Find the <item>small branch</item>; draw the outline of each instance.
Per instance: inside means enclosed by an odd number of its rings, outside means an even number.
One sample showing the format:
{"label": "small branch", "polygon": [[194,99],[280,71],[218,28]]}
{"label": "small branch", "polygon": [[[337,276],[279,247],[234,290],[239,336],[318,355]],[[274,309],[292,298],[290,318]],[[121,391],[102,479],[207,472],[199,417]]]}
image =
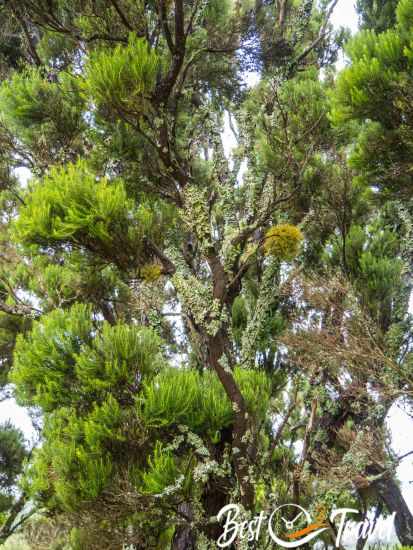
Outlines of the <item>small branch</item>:
{"label": "small branch", "polygon": [[310,416],[305,433],[304,437],[303,446],[300,459],[298,464],[294,472],[294,500],[296,504],[299,504],[300,496],[300,485],[302,472],[307,458],[309,448],[310,436],[314,428],[315,421],[316,417],[318,404],[317,399],[313,399],[311,407],[311,411]]}
{"label": "small branch", "polygon": [[328,23],[333,11],[337,4],[339,0],[333,0],[333,1],[328,10],[325,18],[324,22],[321,27],[317,38],[313,41],[314,42],[303,51],[298,57],[295,61],[296,66],[297,65],[314,50],[323,39],[329,35],[329,32],[326,32],[326,30]]}
{"label": "small branch", "polygon": [[408,452],[398,457],[397,456],[397,461],[400,462],[404,459],[413,454],[413,450],[412,450]]}
{"label": "small branch", "polygon": [[277,430],[276,434],[275,434],[272,446],[273,449],[278,445],[279,441],[287,423],[296,405],[297,401],[298,392],[298,388],[296,387],[290,404],[285,415],[285,416]]}
{"label": "small branch", "polygon": [[200,0],[195,1],[195,5],[189,20],[185,34],[187,36],[191,33],[194,20],[199,9],[200,4],[201,4]]}
{"label": "small branch", "polygon": [[176,271],[176,267],[174,263],[170,260],[156,244],[149,240],[150,239],[145,238],[146,243],[149,248],[161,262],[163,267],[163,274],[173,275]]}
{"label": "small branch", "polygon": [[111,3],[115,9],[123,23],[130,31],[133,31],[135,29],[130,24],[127,19],[125,15],[122,10],[118,4],[116,0],[111,0]]}

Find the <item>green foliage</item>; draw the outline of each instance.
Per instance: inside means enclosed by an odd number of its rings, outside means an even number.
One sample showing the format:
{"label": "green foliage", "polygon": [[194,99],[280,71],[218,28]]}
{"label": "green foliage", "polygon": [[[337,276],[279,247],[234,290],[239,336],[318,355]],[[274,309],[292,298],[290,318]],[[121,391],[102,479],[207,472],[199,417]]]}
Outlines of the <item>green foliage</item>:
{"label": "green foliage", "polygon": [[159,67],[159,59],[155,52],[151,49],[146,40],[131,33],[127,46],[119,45],[111,50],[100,50],[93,52],[86,66],[85,87],[87,94],[98,107],[109,106],[122,112],[141,114],[148,106],[148,99],[154,87],[156,77]]}
{"label": "green foliage", "polygon": [[0,513],[8,509],[14,499],[13,492],[15,488],[16,481],[22,470],[23,462],[28,453],[25,447],[24,437],[22,432],[13,426],[10,422],[0,424]]}
{"label": "green foliage", "polygon": [[[207,433],[212,437],[223,428],[232,424],[234,415],[230,401],[226,395],[215,373],[211,372],[205,372],[201,374],[195,371],[169,368],[163,371],[151,381],[144,385],[143,394],[139,402],[139,414],[148,427],[166,428],[173,425],[184,424],[197,433]],[[270,398],[270,381],[264,373],[257,371],[236,368],[234,372],[235,379],[238,384],[246,402],[249,413],[255,417],[257,421],[265,416],[265,411]]]}
{"label": "green foliage", "polygon": [[34,324],[31,332],[25,336],[20,335],[16,344],[14,365],[11,376],[12,381],[18,386],[17,395],[21,403],[40,405],[46,411],[52,410],[57,406],[69,405],[73,403],[81,405],[83,400],[99,396],[103,398],[107,390],[122,392],[126,383],[135,384],[140,377],[155,374],[161,363],[159,351],[160,340],[150,329],[120,324],[111,328],[106,322],[98,322],[94,320],[90,306],[77,304],[69,310],[55,310]]}
{"label": "green foliage", "polygon": [[352,154],[351,163],[361,174],[364,182],[374,181],[382,193],[393,193],[404,195],[411,185],[410,159],[412,154],[412,141],[413,131],[409,111],[412,98],[411,94],[413,70],[411,47],[411,29],[413,25],[413,13],[410,0],[400,0],[397,9],[397,22],[394,27],[380,34],[367,30],[359,33],[347,44],[347,52],[352,62],[350,66],[340,73],[333,96],[331,118],[337,126],[352,120],[363,123],[359,139]]}
{"label": "green foliage", "polygon": [[[82,146],[80,137],[85,128],[83,117],[84,104],[76,80],[67,75],[62,75],[59,82],[52,82],[44,78],[39,69],[30,68],[20,73],[15,72],[9,81],[4,81],[0,89],[0,118],[6,126],[11,131],[27,146],[32,147],[41,160],[47,161],[59,159],[66,160],[69,151],[80,151]],[[47,150],[46,144],[51,144],[51,149]]]}
{"label": "green foliage", "polygon": [[238,296],[234,301],[232,308],[232,328],[236,341],[238,345],[241,343],[242,335],[244,331],[247,326],[248,320],[248,311],[246,301],[244,297]]}
{"label": "green foliage", "polygon": [[[363,304],[370,309],[371,315],[378,320],[383,329],[388,329],[394,307],[393,300],[400,291],[402,285],[403,261],[397,257],[399,245],[397,236],[387,228],[380,227],[380,219],[367,230],[355,225],[351,227],[346,237],[345,247],[345,267],[363,299]],[[328,261],[335,266],[340,259],[342,243],[335,239],[332,250],[328,254]]]}
{"label": "green foliage", "polygon": [[163,228],[171,221],[172,209],[158,202],[154,204],[144,203],[138,206],[128,198],[122,180],[109,181],[105,178],[98,178],[91,172],[86,163],[80,161],[76,164],[69,164],[64,168],[56,168],[28,194],[25,205],[21,208],[19,217],[16,223],[16,236],[22,243],[46,246],[55,246],[69,244],[83,247],[103,260],[112,261],[124,268],[133,267],[148,260],[151,255],[145,244],[145,238],[151,238],[155,244],[160,244],[163,237]]}
{"label": "green foliage", "polygon": [[116,443],[124,440],[121,430],[123,414],[118,403],[110,396],[100,405],[95,405],[88,415],[77,416],[74,409],[62,407],[48,417],[44,428],[45,440],[43,446],[35,451],[34,461],[26,473],[23,485],[33,498],[45,500],[69,510],[77,509],[80,501],[92,501],[98,497],[111,481],[114,471],[112,453],[116,452]]}
{"label": "green foliage", "polygon": [[[309,70],[293,79],[277,84],[275,97],[272,81],[263,80],[256,89],[252,90],[248,99],[243,107],[251,117],[256,117],[257,104],[267,106],[259,112],[259,124],[254,125],[253,130],[256,135],[255,140],[255,146],[259,165],[268,170],[275,176],[279,175],[293,177],[297,163],[303,162],[307,155],[310,159],[319,147],[328,142],[331,130],[328,123],[327,115],[326,87],[319,79],[316,71]],[[308,132],[308,128],[313,128],[313,132]],[[288,157],[290,162],[285,163]],[[286,112],[290,114],[285,118]]]}
{"label": "green foliage", "polygon": [[[354,63],[340,74],[337,85],[336,94],[336,109],[333,113],[333,119],[338,122],[346,121],[351,117],[375,120],[379,117],[380,121],[386,126],[390,127],[397,121],[393,119],[394,111],[394,105],[392,100],[396,99],[399,89],[400,71],[407,68],[404,50],[405,42],[400,34],[394,31],[389,31],[378,36],[372,31],[365,31],[358,34],[347,46],[347,52]],[[378,92],[373,97],[369,92],[372,87]]]}
{"label": "green foliage", "polygon": [[396,17],[396,10],[399,0],[358,0],[356,5],[360,18],[361,28],[373,29],[377,32],[381,32],[386,30],[394,25]]}
{"label": "green foliage", "polygon": [[157,441],[153,455],[148,458],[148,469],[142,474],[142,489],[144,493],[155,495],[161,495],[168,487],[172,487],[176,482],[180,473],[179,469],[177,466],[176,461],[171,452],[163,449],[161,442]]}
{"label": "green foliage", "polygon": [[76,355],[80,352],[83,345],[92,343],[93,322],[91,309],[87,306],[78,304],[74,306],[69,314],[61,310],[55,310],[38,322],[34,323],[32,331],[27,336],[19,335],[15,349],[15,358],[11,378],[18,387],[18,398],[23,403],[35,403],[46,409],[52,409],[58,402],[61,406],[72,399],[64,381],[73,380],[74,368],[76,361]]}

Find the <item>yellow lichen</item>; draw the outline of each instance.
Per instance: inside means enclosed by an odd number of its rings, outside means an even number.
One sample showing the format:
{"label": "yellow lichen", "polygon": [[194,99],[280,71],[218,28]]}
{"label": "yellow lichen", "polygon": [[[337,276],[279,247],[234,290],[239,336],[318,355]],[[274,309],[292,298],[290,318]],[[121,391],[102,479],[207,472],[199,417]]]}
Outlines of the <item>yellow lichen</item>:
{"label": "yellow lichen", "polygon": [[143,266],[140,270],[140,275],[142,279],[146,282],[151,283],[149,282],[154,282],[159,279],[162,273],[161,265],[154,263],[151,264],[147,264]]}
{"label": "yellow lichen", "polygon": [[303,237],[301,230],[296,226],[289,224],[279,224],[270,228],[266,233],[263,245],[264,250],[267,255],[271,255],[285,261],[291,261],[298,255]]}

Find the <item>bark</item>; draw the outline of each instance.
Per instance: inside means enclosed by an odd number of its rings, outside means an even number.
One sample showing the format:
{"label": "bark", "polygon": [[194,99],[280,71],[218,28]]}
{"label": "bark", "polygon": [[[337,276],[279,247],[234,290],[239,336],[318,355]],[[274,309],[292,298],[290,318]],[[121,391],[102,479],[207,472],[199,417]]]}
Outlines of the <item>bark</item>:
{"label": "bark", "polygon": [[366,534],[366,536],[359,535],[356,545],[356,550],[363,550],[368,542],[370,532],[374,532],[378,521],[383,511],[383,505],[381,501],[376,509],[374,517],[371,521],[368,518],[368,510],[366,505],[364,501],[363,523],[364,522],[368,521],[369,525],[369,529]]}
{"label": "bark", "polygon": [[389,475],[381,478],[374,482],[373,486],[376,491],[379,498],[386,506],[391,513],[396,512],[395,521],[395,530],[400,543],[404,546],[413,546],[413,517],[397,483]]}
{"label": "bark", "polygon": [[165,14],[163,14],[162,20],[164,32],[166,32],[167,39],[169,48],[172,48],[173,55],[171,65],[167,74],[163,80],[157,87],[154,97],[159,104],[164,103],[166,104],[171,94],[179,75],[183,65],[185,56],[186,36],[184,26],[184,11],[183,0],[175,0],[175,40],[173,43],[170,31],[167,31],[167,24],[165,21]]}
{"label": "bark", "polygon": [[[228,489],[223,484],[223,480],[218,478],[210,478],[207,488],[203,497],[202,502],[206,516],[209,518],[216,516],[219,512],[228,502]],[[203,530],[208,539],[213,541],[217,541],[223,532],[223,526],[218,523],[213,523],[206,526]]]}
{"label": "bark", "polygon": [[185,526],[181,526],[177,528],[174,536],[171,547],[172,550],[196,550],[196,541],[195,536],[191,527]]}
{"label": "bark", "polygon": [[[171,550],[196,550],[196,536],[194,530],[190,524],[184,524],[177,527],[173,538],[171,546]],[[190,504],[188,503],[184,503],[179,506],[180,513],[190,521],[193,516]]]}
{"label": "bark", "polygon": [[225,352],[229,345],[229,340],[224,329],[221,328],[216,335],[208,338],[208,357],[209,363],[216,373],[224,389],[234,408],[234,418],[232,448],[236,450],[233,454],[233,458],[237,479],[240,487],[242,504],[248,509],[252,507],[254,499],[254,492],[253,487],[249,479],[249,445],[244,436],[245,436],[248,430],[247,412],[244,399],[236,383],[232,372],[224,368],[221,364],[220,360],[225,356]]}
{"label": "bark", "polygon": [[[246,405],[242,394],[236,383],[233,373],[230,368],[223,368],[222,359],[231,357],[231,343],[228,334],[228,328],[224,323],[213,337],[204,330],[202,335],[207,347],[209,366],[214,369],[233,407],[234,413],[234,420],[232,436],[233,461],[236,475],[240,489],[242,505],[247,509],[251,509],[254,502],[254,489],[249,477],[249,468],[250,462],[249,458],[250,444],[246,437],[249,427]],[[228,282],[226,273],[220,260],[212,247],[207,260],[212,273],[213,285],[213,298],[219,300],[221,307],[230,310],[234,297],[228,294]]]}

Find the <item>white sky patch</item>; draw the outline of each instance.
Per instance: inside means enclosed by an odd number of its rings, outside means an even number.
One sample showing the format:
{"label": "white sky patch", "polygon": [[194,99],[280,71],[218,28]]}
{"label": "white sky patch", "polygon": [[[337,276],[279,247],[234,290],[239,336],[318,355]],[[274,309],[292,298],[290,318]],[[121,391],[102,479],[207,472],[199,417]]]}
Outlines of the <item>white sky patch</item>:
{"label": "white sky patch", "polygon": [[14,399],[10,399],[0,403],[0,423],[3,423],[9,420],[17,427],[21,429],[24,433],[25,437],[28,441],[34,441],[36,433],[34,429],[29,415],[26,409],[17,405]]}
{"label": "white sky patch", "polygon": [[[237,141],[235,136],[231,129],[229,115],[228,111],[225,111],[224,120],[224,136],[223,145],[225,154],[227,158],[231,160],[232,151],[237,145]],[[232,122],[233,126],[236,126],[236,122],[233,120]]]}
{"label": "white sky patch", "polygon": [[19,180],[23,187],[26,187],[29,180],[31,179],[32,175],[31,171],[28,168],[24,167],[20,167],[13,170],[16,176]]}
{"label": "white sky patch", "polygon": [[333,12],[331,20],[335,28],[346,27],[350,29],[353,35],[358,29],[358,18],[357,13],[355,7],[355,2],[352,0],[339,0],[339,1]]}
{"label": "white sky patch", "polygon": [[[397,456],[402,456],[413,450],[413,438],[409,435],[413,433],[413,419],[405,412],[401,406],[394,404],[390,409],[387,420],[389,429],[391,433],[392,447]],[[397,469],[398,477],[402,484],[402,489],[403,495],[412,513],[413,513],[413,454],[401,461]]]}
{"label": "white sky patch", "polygon": [[[339,0],[339,1],[332,14],[331,21],[335,28],[345,27],[349,29],[353,35],[358,31],[358,16],[355,8],[355,4],[353,0]],[[348,60],[343,52],[340,51],[336,65],[337,69],[340,70],[345,67]]]}
{"label": "white sky patch", "polygon": [[260,78],[260,74],[257,72],[249,72],[248,74],[247,72],[244,78],[244,81],[249,88],[253,87],[259,82]]}

